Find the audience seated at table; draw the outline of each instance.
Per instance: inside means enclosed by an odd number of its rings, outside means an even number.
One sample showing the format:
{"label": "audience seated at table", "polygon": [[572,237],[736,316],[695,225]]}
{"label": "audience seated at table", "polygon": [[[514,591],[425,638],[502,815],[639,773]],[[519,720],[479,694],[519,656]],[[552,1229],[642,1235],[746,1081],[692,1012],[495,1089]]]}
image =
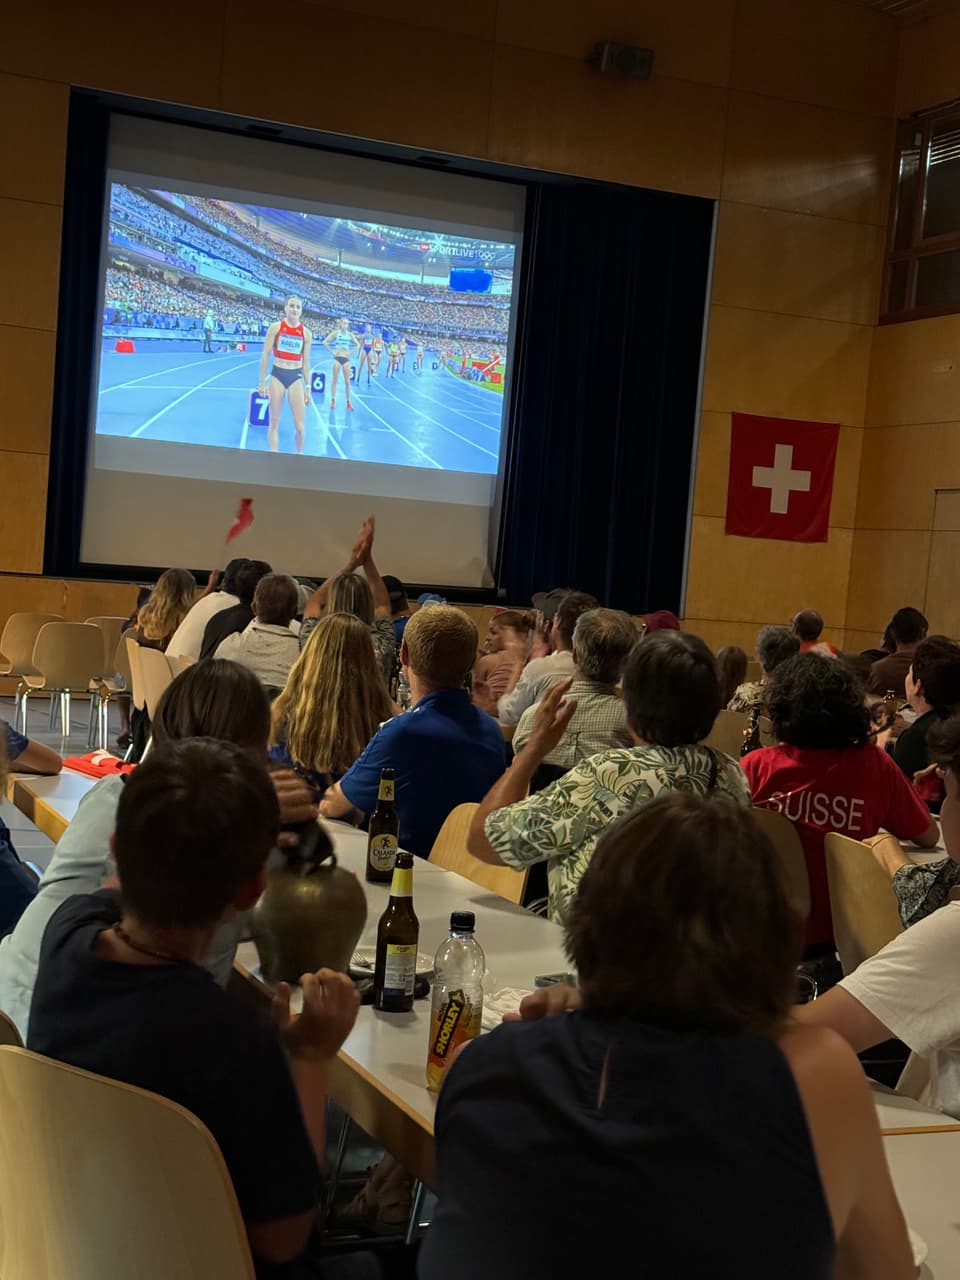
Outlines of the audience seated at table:
{"label": "audience seated at table", "polygon": [[498,723],[472,703],[463,685],[477,652],[477,627],[460,609],[444,604],[419,609],[407,623],[401,647],[401,662],[411,688],[412,709],[384,724],[358,760],[327,792],[320,807],[323,816],[363,821],[375,810],[381,769],[388,766],[395,771],[395,792],[401,847],[427,858],[445,817],[459,804],[479,801],[505,766],[505,744]]}
{"label": "audience seated at table", "polygon": [[588,593],[555,591],[540,599],[543,607],[540,614],[542,621],[537,625],[526,665],[522,663],[526,655],[515,653],[507,690],[497,701],[495,714],[501,723],[508,726],[518,724],[523,712],[538,702],[551,684],[574,675],[574,668],[572,651],[574,630],[580,615],[599,606],[596,598]]}
{"label": "audience seated at table", "polygon": [[960,645],[945,636],[933,635],[922,641],[917,647],[905,680],[907,701],[916,718],[895,740],[893,751],[894,759],[909,779],[913,780],[933,812],[939,812],[943,796],[942,782],[931,767],[927,741],[929,731],[960,707]]}
{"label": "audience seated at table", "polygon": [[383,575],[383,582],[388,592],[396,649],[398,653],[403,633],[411,612],[405,586],[398,578],[392,575]]}
{"label": "audience seated at table", "polygon": [[914,864],[893,836],[881,835],[870,841],[878,861],[891,874],[903,921],[911,926],[818,999],[796,1011],[802,1021],[832,1028],[858,1053],[896,1037],[912,1051],[896,1090],[960,1120],[960,1000],[957,993],[956,960],[960,947],[960,902],[949,901],[949,891],[960,879],[960,716],[955,716],[930,731],[931,752],[944,768],[947,789],[942,811],[943,841],[949,857],[923,866]]}
{"label": "audience seated at table", "polygon": [[797,613],[792,620],[792,630],[799,640],[799,653],[815,652],[827,657],[836,657],[839,651],[833,644],[821,640],[824,623],[823,617],[817,610],[806,609]]}
{"label": "audience seated at table", "polygon": [[496,717],[499,699],[517,679],[531,653],[536,617],[531,611],[501,610],[490,619],[487,633],[482,642],[472,672],[472,694],[474,703]]}
{"label": "audience seated at table", "polygon": [[709,734],[721,705],[719,681],[714,657],[701,638],[671,629],[645,637],[632,650],[623,668],[622,689],[628,723],[635,745],[608,750],[587,758],[545,789],[527,797],[528,785],[543,760],[558,746],[576,710],[576,703],[566,697],[572,681],[556,684],[543,695],[531,732],[512,765],[485,796],[471,822],[467,848],[484,862],[522,869],[546,860],[549,889],[548,911],[551,919],[565,923],[599,837],[615,817],[646,803],[665,791],[684,790],[702,794],[719,788],[749,806],[749,789],[741,767],[726,755],[699,744]]}
{"label": "audience seated at table", "polygon": [[271,566],[265,561],[249,560],[236,571],[234,578],[235,591],[239,602],[220,610],[205,624],[199,658],[204,659],[214,656],[220,644],[230,635],[244,631],[253,619],[253,601],[257,585],[261,579],[272,572]]}
{"label": "audience seated at table", "polygon": [[[706,799],[682,791],[653,800],[605,830],[567,916],[567,952],[579,976],[582,1007],[563,1015],[509,1023],[467,1044],[449,1070],[438,1099],[435,1125],[439,1204],[421,1253],[419,1279],[514,1280],[591,1275],[615,1231],[621,1260],[630,1252],[626,1273],[677,1280],[829,1280],[841,1276],[907,1280],[915,1274],[905,1223],[891,1182],[869,1087],[854,1055],[835,1034],[790,1023],[799,937],[776,854],[747,809],[720,793]],[[527,1003],[529,1015],[549,1007],[550,991]]]}
{"label": "audience seated at table", "polygon": [[[36,878],[19,858],[9,829],[0,816],[0,937],[12,930],[38,892]],[[59,773],[63,763],[59,754],[49,747],[29,739],[15,730],[5,721],[0,718],[0,802],[5,797],[8,768],[14,764],[17,771],[51,775]]]}
{"label": "audience seated at table", "polygon": [[183,569],[168,569],[161,574],[147,601],[139,610],[136,625],[129,633],[143,646],[165,651],[170,640],[193,605],[196,594],[196,583],[192,574]]}
{"label": "audience seated at table", "polygon": [[896,612],[888,625],[886,633],[893,645],[893,651],[873,663],[867,681],[867,691],[883,698],[889,690],[902,702],[906,700],[905,682],[917,645],[927,636],[928,624],[923,614],[913,607],[903,607]]}
{"label": "audience seated at table", "polygon": [[320,793],[342,777],[360,756],[381,725],[394,714],[382,672],[371,645],[369,627],[353,613],[326,613],[319,621],[289,673],[285,687],[273,705],[270,755],[273,760],[292,768]]}
{"label": "audience seated at table", "polygon": [[244,630],[227,636],[217,647],[214,657],[235,661],[251,670],[269,692],[275,694],[284,688],[290,669],[300,654],[299,625],[295,620],[299,602],[297,583],[288,575],[272,573],[260,578],[255,591],[252,606],[254,617]]}
{"label": "audience seated at table", "polygon": [[[375,534],[375,521],[372,515],[363,524],[344,568],[316,589],[305,608],[300,634],[300,645],[304,646],[324,613],[352,613],[368,627],[376,655],[388,685],[394,673],[396,649],[389,594],[373,559],[373,546]],[[361,566],[364,572],[363,578],[355,572]]]}
{"label": "audience seated at table", "polygon": [[303,1013],[291,1016],[288,987],[280,986],[274,996],[274,1021],[221,991],[201,964],[217,934],[256,902],[264,886],[266,860],[277,840],[280,817],[276,794],[262,762],[241,746],[199,738],[160,746],[129,776],[118,802],[113,847],[120,890],[74,894],[52,915],[43,938],[27,1040],[30,1050],[157,1093],[183,1105],[210,1129],[229,1170],[260,1277],[274,1274],[268,1266],[289,1263],[301,1255],[316,1224],[321,1194],[320,1164],[325,1158],[325,1110],[328,1067],[355,1021],[360,998],[348,976],[327,970],[302,977]]}
{"label": "audience seated at table", "polygon": [[229,561],[222,575],[216,572],[212,573],[206,589],[197,599],[171,638],[166,651],[170,657],[189,657],[199,660],[206,625],[215,614],[240,603],[236,582],[236,576],[240,569],[250,562],[246,557],[239,557]]}
{"label": "audience seated at table", "polygon": [[718,674],[720,682],[722,706],[726,707],[736,691],[745,681],[748,660],[746,652],[738,645],[728,645],[720,648],[716,655]]}
{"label": "audience seated at table", "polygon": [[[109,776],[96,783],[83,797],[73,818],[54,850],[53,857],[40,882],[38,894],[25,910],[12,934],[0,941],[0,1008],[11,1017],[25,1039],[41,943],[48,921],[64,900],[76,894],[93,892],[116,873],[109,845],[125,783],[121,776]],[[153,747],[192,737],[208,737],[236,744],[258,761],[265,763],[270,714],[263,688],[252,673],[235,663],[209,659],[182,672],[161,695],[153,725]],[[317,810],[307,785],[288,769],[271,773],[283,823],[292,824],[316,817]],[[215,937],[204,963],[221,986],[228,982],[242,923],[234,918]]]}
{"label": "audience seated at table", "polygon": [[755,804],[782,812],[795,826],[803,846],[810,883],[811,910],[806,933],[809,958],[833,952],[833,935],[823,838],[832,830],[862,841],[883,827],[902,838],[927,846],[936,845],[938,832],[926,806],[890,757],[875,745],[861,686],[841,662],[810,652],[786,661],[777,668],[766,700],[777,745],[755,750],[742,759]]}
{"label": "audience seated at table", "polygon": [[892,834],[878,835],[869,841],[880,864],[891,877],[901,918],[905,926],[911,926],[948,902],[952,891],[960,884],[960,713],[934,723],[929,731],[927,747],[937,773],[942,774],[943,798],[940,812],[942,841],[948,857],[921,864],[915,863]]}
{"label": "audience seated at table", "polygon": [[729,710],[739,712],[763,711],[769,686],[774,672],[779,665],[799,652],[800,641],[796,633],[786,626],[770,625],[762,628],[757,637],[757,656],[763,673],[760,682],[753,681],[741,684],[726,704]]}
{"label": "audience seated at table", "polygon": [[[567,697],[576,702],[576,709],[558,745],[544,758],[543,765],[565,771],[581,760],[602,751],[631,746],[633,741],[627,722],[625,705],[617,690],[626,659],[639,639],[635,625],[629,615],[615,610],[597,608],[582,613],[576,623],[573,636],[573,681]],[[533,730],[537,710],[535,704],[522,714],[513,739],[514,750],[520,751]]]}

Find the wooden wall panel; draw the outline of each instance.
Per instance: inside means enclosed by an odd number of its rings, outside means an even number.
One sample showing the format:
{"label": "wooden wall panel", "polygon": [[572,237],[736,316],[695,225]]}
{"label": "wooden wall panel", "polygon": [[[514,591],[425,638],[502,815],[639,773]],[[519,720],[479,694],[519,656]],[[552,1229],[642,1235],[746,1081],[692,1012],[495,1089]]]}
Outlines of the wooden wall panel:
{"label": "wooden wall panel", "polygon": [[[47,455],[49,450],[56,336],[53,332],[0,325],[0,385],[3,389],[3,411],[0,415],[0,449]],[[18,495],[9,489],[0,475],[0,503],[15,501]]]}
{"label": "wooden wall panel", "polygon": [[846,619],[847,629],[869,631],[878,636],[896,609],[906,605],[922,606],[931,535],[929,530],[886,530],[858,529],[853,537]]}
{"label": "wooden wall panel", "polygon": [[65,84],[0,74],[0,121],[5,122],[0,128],[0,197],[4,197],[58,205],[62,203],[68,100],[68,90]]}
{"label": "wooden wall panel", "polygon": [[58,206],[10,199],[0,199],[0,278],[4,282],[0,294],[0,325],[21,326],[32,329],[55,330],[58,300],[61,210]]}
{"label": "wooden wall panel", "polygon": [[808,215],[722,202],[720,206],[712,296],[715,304],[865,325],[873,325],[877,317],[882,232],[878,227]]}
{"label": "wooden wall panel", "polygon": [[874,336],[865,422],[868,427],[915,423],[953,422],[957,420],[960,403],[960,314],[878,327]]}
{"label": "wooden wall panel", "polygon": [[904,115],[960,98],[960,11],[951,11],[905,28],[901,34],[896,107],[898,115]]}
{"label": "wooden wall panel", "polygon": [[42,569],[48,461],[46,455],[18,452],[0,452],[0,572],[39,573]]}

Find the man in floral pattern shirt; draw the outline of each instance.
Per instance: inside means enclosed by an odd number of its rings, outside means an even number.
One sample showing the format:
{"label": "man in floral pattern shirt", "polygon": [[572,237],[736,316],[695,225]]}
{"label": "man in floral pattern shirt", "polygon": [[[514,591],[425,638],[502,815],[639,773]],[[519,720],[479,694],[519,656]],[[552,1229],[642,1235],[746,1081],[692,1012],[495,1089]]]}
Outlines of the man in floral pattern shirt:
{"label": "man in floral pattern shirt", "polygon": [[605,751],[587,758],[543,791],[526,796],[530,780],[542,760],[557,746],[576,708],[575,701],[562,701],[572,682],[557,684],[542,698],[532,731],[511,766],[488,793],[472,819],[468,842],[469,851],[485,862],[522,870],[541,861],[548,861],[548,915],[563,924],[600,835],[616,818],[666,791],[686,790],[703,795],[715,789],[727,792],[745,805],[751,804],[750,790],[739,764],[723,754],[698,744],[710,733],[722,700],[714,657],[701,638],[679,631],[662,631],[639,640],[626,662],[621,683],[628,724],[637,745]]}

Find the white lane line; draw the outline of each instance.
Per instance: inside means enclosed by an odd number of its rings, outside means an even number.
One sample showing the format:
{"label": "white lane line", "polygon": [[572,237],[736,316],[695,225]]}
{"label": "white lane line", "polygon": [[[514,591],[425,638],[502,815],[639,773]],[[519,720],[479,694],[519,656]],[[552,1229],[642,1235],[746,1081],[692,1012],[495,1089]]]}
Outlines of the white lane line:
{"label": "white lane line", "polygon": [[[226,369],[212,376],[176,398],[157,412],[132,432],[129,438],[137,438],[156,421],[197,391],[203,387],[232,371],[231,369]],[[258,363],[254,359],[244,362],[250,364]]]}
{"label": "white lane line", "polygon": [[249,419],[248,414],[245,414],[240,438],[239,447],[241,450],[245,450],[247,446],[247,439],[249,428]]}
{"label": "white lane line", "polygon": [[397,436],[415,452],[426,459],[436,469],[445,470],[443,466],[398,431],[378,413],[367,404],[358,392],[354,388],[353,397],[382,423],[385,428]]}
{"label": "white lane line", "polygon": [[[337,451],[341,459],[346,460],[346,455],[333,434],[329,429],[329,425],[324,423],[322,416],[317,406],[315,397],[311,395],[310,402],[308,407],[312,409],[317,421],[321,434],[321,440],[324,445],[329,440]],[[318,456],[326,456],[326,452],[324,447],[324,453]]]}
{"label": "white lane line", "polygon": [[146,381],[152,378],[175,372],[202,364],[212,364],[224,359],[233,358],[232,354],[230,357],[213,357],[213,359],[196,361],[181,365],[158,370],[153,373],[122,383],[115,384],[100,391],[99,395],[103,395],[118,389],[125,389]]}
{"label": "white lane line", "polygon": [[237,387],[233,386],[199,387],[195,384],[156,384],[132,386],[126,389],[141,391],[155,391],[188,390],[192,387],[196,389],[210,390],[214,392],[230,392],[235,393],[244,392],[249,393],[253,388],[248,385]]}
{"label": "white lane line", "polygon": [[[500,425],[494,426],[488,423],[484,422],[470,414],[455,408],[443,401],[430,396],[416,388],[415,394],[419,397],[435,404],[448,411],[463,417],[472,422],[486,429],[493,431],[499,435],[501,430]],[[411,408],[416,407],[411,403]]]}
{"label": "white lane line", "polygon": [[468,445],[494,459],[499,461],[499,455],[481,446],[425,413],[387,388],[382,388],[401,404],[419,414],[424,418]]}

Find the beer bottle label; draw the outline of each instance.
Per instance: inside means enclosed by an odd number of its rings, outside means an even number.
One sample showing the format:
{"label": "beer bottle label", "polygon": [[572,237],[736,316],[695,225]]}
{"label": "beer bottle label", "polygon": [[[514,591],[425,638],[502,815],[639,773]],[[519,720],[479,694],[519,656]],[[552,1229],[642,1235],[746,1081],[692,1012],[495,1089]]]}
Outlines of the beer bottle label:
{"label": "beer bottle label", "polygon": [[437,1060],[444,1061],[454,1041],[454,1036],[467,1008],[463,990],[451,991],[440,1012],[439,1023],[431,1048],[432,1054]]}
{"label": "beer bottle label", "polygon": [[395,798],[395,780],[392,778],[385,778],[381,777],[379,785],[378,798],[382,801],[394,802]]}
{"label": "beer bottle label", "polygon": [[383,989],[384,996],[413,996],[416,971],[417,944],[387,944],[386,950]]}
{"label": "beer bottle label", "polygon": [[368,849],[370,865],[378,871],[384,872],[393,871],[398,849],[398,836],[388,833],[382,833],[370,837]]}

